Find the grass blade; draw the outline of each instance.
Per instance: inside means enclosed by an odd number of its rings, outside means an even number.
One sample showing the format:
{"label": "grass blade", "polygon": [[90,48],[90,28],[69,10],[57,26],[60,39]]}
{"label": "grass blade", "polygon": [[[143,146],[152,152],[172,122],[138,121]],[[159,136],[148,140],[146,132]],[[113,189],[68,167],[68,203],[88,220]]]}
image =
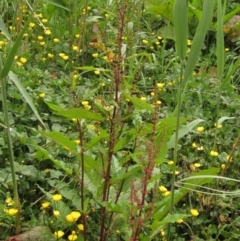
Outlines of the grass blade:
{"label": "grass blade", "polygon": [[8,75],[10,79],[11,79],[18,89],[19,91],[22,95],[31,108],[37,118],[45,128],[46,128],[46,127],[35,106],[31,98],[27,93],[25,89],[22,85],[21,83],[15,74],[11,71],[10,71]]}

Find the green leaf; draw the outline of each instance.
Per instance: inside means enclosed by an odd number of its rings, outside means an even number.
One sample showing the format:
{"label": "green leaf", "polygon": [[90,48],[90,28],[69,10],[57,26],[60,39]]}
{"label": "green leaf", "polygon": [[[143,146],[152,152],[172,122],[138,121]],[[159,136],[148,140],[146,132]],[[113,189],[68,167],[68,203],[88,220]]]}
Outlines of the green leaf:
{"label": "green leaf", "polygon": [[64,109],[60,107],[49,102],[45,101],[45,102],[48,106],[49,108],[53,110],[58,112],[64,110]]}
{"label": "green leaf", "polygon": [[185,219],[189,217],[190,216],[192,215],[180,214],[170,214],[168,215],[160,221],[156,220],[154,220],[152,225],[150,225],[151,229],[154,230],[152,234],[151,233],[150,238],[151,240],[154,236],[159,235],[160,232],[163,227],[163,225],[165,225],[169,223],[173,223],[180,219]]}
{"label": "green leaf", "polygon": [[100,121],[104,121],[103,120],[102,116],[96,113],[93,113],[85,109],[81,108],[63,109],[62,108],[55,105],[51,103],[47,102],[45,103],[53,110],[57,112],[56,114],[59,115],[66,117],[70,119],[76,118],[79,119],[88,119]]}
{"label": "green leaf", "polygon": [[[187,124],[181,128],[179,130],[178,136],[178,140],[179,140],[191,131],[192,131],[192,129],[200,123],[204,121],[205,120],[199,119],[197,119]],[[175,137],[175,133],[174,133],[168,143],[168,148],[173,148],[174,146]]]}
{"label": "green leaf", "polygon": [[6,77],[8,74],[12,66],[14,59],[15,56],[21,44],[22,39],[23,35],[27,29],[29,20],[28,20],[25,25],[24,27],[18,36],[14,43],[14,44],[9,52],[7,56],[6,61],[1,70],[0,75],[0,79]]}
{"label": "green leaf", "polygon": [[71,140],[60,132],[41,131],[40,132],[41,134],[46,137],[49,138],[57,143],[62,146],[66,148],[70,151],[75,153],[77,150],[77,144],[73,141]]}
{"label": "green leaf", "polygon": [[94,138],[85,145],[85,150],[87,150],[91,148],[100,142],[100,140],[105,139],[109,139],[109,133],[108,135],[107,131],[103,130],[100,130],[100,134]]}
{"label": "green leaf", "polygon": [[217,124],[221,124],[225,121],[230,119],[234,119],[237,117],[230,117],[224,116],[220,118],[219,119],[217,122]]}
{"label": "green leaf", "polygon": [[185,59],[187,50],[188,29],[188,4],[187,0],[175,0],[174,6],[173,9],[173,19],[174,27],[175,43],[176,49],[179,56],[182,61]]}
{"label": "green leaf", "polygon": [[136,97],[128,97],[129,100],[130,98],[130,100],[136,108],[142,110],[146,110],[153,111],[153,109],[152,105]]}
{"label": "green leaf", "polygon": [[41,117],[38,112],[38,111],[33,102],[31,98],[28,94],[25,89],[22,85],[17,76],[11,71],[9,71],[8,75],[9,79],[11,79],[14,84],[15,84],[19,91],[22,95],[25,100],[31,108],[35,115],[42,125],[46,128],[46,127]]}
{"label": "green leaf", "polygon": [[89,119],[93,120],[102,121],[104,120],[101,115],[97,114],[98,113],[93,113],[89,111],[82,108],[71,108],[73,109],[63,110],[58,112],[57,114],[63,116],[64,116],[71,119],[73,118],[82,119]]}
{"label": "green leaf", "polygon": [[[191,179],[187,180],[180,190],[176,191],[175,190],[174,201],[174,205],[176,204],[185,197],[190,190],[189,189],[190,184],[191,186],[191,191],[197,190],[200,186],[207,184],[212,182],[214,178],[206,178],[200,177],[202,178]],[[171,204],[170,200],[171,196],[169,196],[158,202],[156,204],[155,214],[153,216],[154,219],[161,220],[166,216],[170,209],[170,204]],[[215,175],[220,172],[220,168],[211,168],[209,169],[205,169],[193,174],[192,176],[214,175]]]}
{"label": "green leaf", "polygon": [[[157,126],[157,132],[155,146],[157,152],[156,163],[156,164],[160,164],[164,162],[168,151],[169,149],[167,140],[168,141],[172,135],[174,130],[176,130],[176,118],[174,117],[169,117],[160,121]],[[181,117],[180,120],[180,126],[188,120],[188,118],[186,117]]]}
{"label": "green leaf", "polygon": [[0,29],[7,39],[10,40],[10,35],[7,28],[2,19],[1,17],[0,19]]}
{"label": "green leaf", "polygon": [[58,4],[55,2],[47,0],[45,0],[43,1],[47,3],[55,6],[61,8],[65,10],[70,11],[70,9],[62,5]]}
{"label": "green leaf", "polygon": [[224,50],[224,44],[223,25],[223,12],[222,1],[220,0],[218,0],[217,17],[217,31],[216,35],[217,43],[217,70],[218,78],[221,82],[223,76],[224,70],[225,55]]}
{"label": "green leaf", "polygon": [[56,167],[60,168],[61,169],[67,173],[67,174],[71,175],[72,173],[72,169],[68,168],[65,162],[55,159],[54,158],[47,150],[37,145],[34,145],[37,150],[36,157],[37,158],[40,160],[43,159],[41,160],[46,160],[48,159],[52,161]]}

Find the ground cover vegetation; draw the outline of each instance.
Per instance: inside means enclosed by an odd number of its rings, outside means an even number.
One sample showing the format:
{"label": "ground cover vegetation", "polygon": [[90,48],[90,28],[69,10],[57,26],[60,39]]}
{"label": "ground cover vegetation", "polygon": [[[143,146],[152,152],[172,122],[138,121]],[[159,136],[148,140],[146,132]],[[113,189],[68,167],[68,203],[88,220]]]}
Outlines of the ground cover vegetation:
{"label": "ground cover vegetation", "polygon": [[177,0],[103,0],[13,1],[1,0],[0,5],[0,82],[1,86],[0,135],[0,240],[39,240],[43,241],[60,240],[95,241],[200,240],[239,240],[239,218],[240,210],[239,201],[240,119],[240,79],[240,22],[239,18],[240,4],[236,1],[193,0],[189,1]]}

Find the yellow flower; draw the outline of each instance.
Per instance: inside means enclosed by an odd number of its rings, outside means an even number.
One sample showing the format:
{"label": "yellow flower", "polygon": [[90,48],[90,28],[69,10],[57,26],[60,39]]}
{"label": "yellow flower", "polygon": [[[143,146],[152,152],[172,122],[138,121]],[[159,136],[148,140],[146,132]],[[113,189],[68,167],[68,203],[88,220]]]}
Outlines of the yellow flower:
{"label": "yellow flower", "polygon": [[201,164],[199,163],[194,163],[194,166],[197,167],[197,168],[201,166]]}
{"label": "yellow flower", "polygon": [[157,83],[157,87],[160,89],[161,89],[166,85],[163,83]]}
{"label": "yellow flower", "polygon": [[42,23],[47,23],[49,21],[46,19],[42,19],[42,21],[41,19]]}
{"label": "yellow flower", "polygon": [[144,39],[142,41],[143,44],[147,45],[148,44],[148,40]]}
{"label": "yellow flower", "polygon": [[105,15],[105,18],[109,18],[109,14],[105,13],[107,14],[103,14]]}
{"label": "yellow flower", "polygon": [[78,219],[79,217],[80,219],[81,213],[77,211],[72,211],[74,212],[71,212],[72,217],[77,221]]}
{"label": "yellow flower", "polygon": [[214,125],[217,129],[221,129],[222,127],[222,125],[220,124],[215,123]]}
{"label": "yellow flower", "polygon": [[54,56],[53,54],[49,53],[48,52],[48,57],[51,58],[55,57]]}
{"label": "yellow flower", "polygon": [[159,186],[160,193],[161,191],[163,193],[168,191],[166,187],[161,185],[162,186]]}
{"label": "yellow flower", "polygon": [[100,75],[100,71],[98,70],[96,70],[94,71],[95,75]]}
{"label": "yellow flower", "polygon": [[174,163],[174,161],[170,160],[172,161],[168,161],[168,165],[173,165]]}
{"label": "yellow flower", "polygon": [[42,208],[46,209],[47,208],[50,206],[50,202],[46,201],[41,204]]}
{"label": "yellow flower", "polygon": [[65,56],[65,54],[63,53],[59,53],[60,58],[61,57]]}
{"label": "yellow flower", "polygon": [[95,58],[97,58],[99,54],[98,53],[94,53],[91,55]]}
{"label": "yellow flower", "polygon": [[199,213],[196,209],[191,209],[190,211],[192,216],[196,217],[197,215],[198,217]]}
{"label": "yellow flower", "polygon": [[213,151],[213,149],[210,153],[210,155],[215,157],[218,156],[218,152],[217,151]]}
{"label": "yellow flower", "polygon": [[196,142],[192,143],[192,147],[195,148],[197,148],[198,147],[196,143],[194,143]]}
{"label": "yellow flower", "polygon": [[88,105],[90,103],[87,101],[83,101],[81,102],[83,106]]}
{"label": "yellow flower", "polygon": [[36,25],[33,23],[29,23],[29,27],[32,28]]}
{"label": "yellow flower", "polygon": [[202,126],[198,127],[197,128],[197,132],[202,133],[204,131],[204,127]]}
{"label": "yellow flower", "polygon": [[43,57],[42,60],[44,63],[46,60],[46,58]]}
{"label": "yellow flower", "polygon": [[81,214],[81,213],[77,211],[74,211],[72,212],[66,216],[66,220],[71,223],[71,222],[75,222],[76,221],[80,218]]}
{"label": "yellow flower", "polygon": [[159,100],[155,102],[157,103],[155,104],[161,105],[162,102]]}
{"label": "yellow flower", "polygon": [[80,34],[76,34],[75,37],[78,38],[80,37]]}
{"label": "yellow flower", "polygon": [[79,230],[82,231],[84,230],[84,225],[83,224],[79,224],[78,227]]}
{"label": "yellow flower", "polygon": [[66,217],[67,222],[71,223],[75,221],[71,214],[68,214]]}
{"label": "yellow flower", "polygon": [[65,55],[62,57],[64,60],[68,60],[69,58],[69,56]]}
{"label": "yellow flower", "polygon": [[139,98],[143,101],[147,101],[145,100],[148,98],[144,97]]}
{"label": "yellow flower", "polygon": [[187,45],[190,46],[192,45],[192,41],[191,40],[187,40]]}
{"label": "yellow flower", "polygon": [[84,108],[88,110],[92,109],[91,108],[91,106],[89,105],[85,105]]}
{"label": "yellow flower", "polygon": [[61,230],[54,232],[55,239],[56,237],[57,239],[62,237],[64,234],[65,233]]}
{"label": "yellow flower", "polygon": [[60,41],[58,38],[54,38],[53,40],[56,44],[57,43]]}
{"label": "yellow flower", "polygon": [[43,16],[42,13],[39,13],[37,16],[40,18],[44,17]]}
{"label": "yellow flower", "polygon": [[43,40],[42,42],[39,42],[40,45],[43,46],[46,44]]}
{"label": "yellow flower", "polygon": [[53,210],[53,212],[54,216],[58,217],[60,214],[61,213],[57,210]]}
{"label": "yellow flower", "polygon": [[77,240],[78,237],[77,236],[75,231],[72,231],[72,234],[68,236],[68,240],[70,241],[74,241]]}
{"label": "yellow flower", "polygon": [[179,219],[175,222],[179,224],[183,223],[184,220],[183,219]]}
{"label": "yellow flower", "polygon": [[47,29],[47,31],[46,29],[44,33],[47,35],[50,35],[51,34],[51,30]]}
{"label": "yellow flower", "polygon": [[10,207],[11,204],[12,206],[14,202],[12,198],[10,197],[8,197],[5,201]]}
{"label": "yellow flower", "polygon": [[74,51],[78,51],[79,50],[78,46],[74,45],[73,44],[72,48]]}
{"label": "yellow flower", "polygon": [[201,147],[197,147],[198,152],[199,151],[203,151],[204,149],[204,147],[202,145]]}
{"label": "yellow flower", "polygon": [[38,38],[37,36],[38,40],[43,40],[43,36],[38,36]]}
{"label": "yellow flower", "polygon": [[5,211],[11,216],[13,216],[17,214],[18,213],[18,209],[16,209],[12,208]]}
{"label": "yellow flower", "polygon": [[27,59],[23,57],[21,57],[20,60],[21,63],[24,64],[27,62]]}
{"label": "yellow flower", "polygon": [[43,98],[47,95],[44,93],[43,93],[39,94],[40,99],[41,98]]}
{"label": "yellow flower", "polygon": [[171,192],[169,191],[167,191],[163,193],[163,197],[164,195],[165,197],[171,194]]}
{"label": "yellow flower", "polygon": [[75,140],[73,141],[77,144],[80,144],[80,140]]}
{"label": "yellow flower", "polygon": [[224,170],[226,167],[225,163],[224,165],[223,163],[221,166],[221,170],[222,168]]}
{"label": "yellow flower", "polygon": [[57,202],[58,200],[59,202],[62,198],[62,195],[60,194],[56,194],[52,196],[52,199]]}

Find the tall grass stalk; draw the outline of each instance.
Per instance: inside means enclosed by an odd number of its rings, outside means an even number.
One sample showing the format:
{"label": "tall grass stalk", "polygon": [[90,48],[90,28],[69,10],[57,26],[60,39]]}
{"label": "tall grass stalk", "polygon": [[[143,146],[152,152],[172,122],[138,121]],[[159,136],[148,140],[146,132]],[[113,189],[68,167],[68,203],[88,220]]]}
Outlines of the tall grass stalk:
{"label": "tall grass stalk", "polygon": [[[178,89],[178,93],[177,104],[172,116],[176,116],[176,131],[174,149],[174,165],[171,183],[171,195],[170,214],[173,214],[174,200],[175,174],[176,166],[177,168],[178,150],[178,137],[180,118],[180,113],[182,102],[183,102],[188,83],[196,64],[207,32],[210,24],[212,20],[214,4],[214,0],[205,0],[203,6],[202,16],[193,39],[192,45],[187,61],[186,66],[184,66],[186,55],[187,46],[188,30],[188,8],[187,10],[188,5],[187,1],[176,0],[174,4],[173,13],[174,30],[175,38],[175,42],[176,50],[179,56],[181,61],[180,66],[180,79]],[[169,222],[168,229],[168,234],[167,239],[170,241],[171,239],[171,225]]]}
{"label": "tall grass stalk", "polygon": [[18,211],[16,215],[15,232],[15,234],[19,234],[20,232],[20,202],[18,192],[18,187],[15,172],[14,162],[14,158],[12,142],[10,130],[10,126],[9,122],[8,113],[7,99],[6,80],[8,78],[2,78],[4,79],[0,79],[1,84],[2,98],[2,103],[4,119],[5,131],[7,142],[8,149],[9,159],[11,170],[12,181],[13,185],[14,199],[14,206]]}

